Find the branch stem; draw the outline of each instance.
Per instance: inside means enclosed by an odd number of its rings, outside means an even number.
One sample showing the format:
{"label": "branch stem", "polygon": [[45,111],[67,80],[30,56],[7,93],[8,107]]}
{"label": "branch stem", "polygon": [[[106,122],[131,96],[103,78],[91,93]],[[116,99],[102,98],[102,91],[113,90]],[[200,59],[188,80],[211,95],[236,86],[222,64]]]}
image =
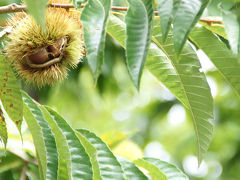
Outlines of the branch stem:
{"label": "branch stem", "polygon": [[[14,3],[13,3],[6,6],[1,6],[0,9],[0,14],[11,13],[26,11],[27,11],[27,7],[24,5],[18,5]],[[54,3],[47,5],[50,7],[63,8],[67,9],[74,8],[74,5],[70,4],[63,4]],[[113,6],[110,8],[114,11],[127,11],[128,9],[128,7]],[[215,23],[222,24],[222,21],[220,20],[212,20],[201,18],[200,21],[210,23]],[[158,15],[158,11],[154,11],[154,14],[157,15]],[[84,4],[82,4],[81,7],[82,8],[86,5]]]}

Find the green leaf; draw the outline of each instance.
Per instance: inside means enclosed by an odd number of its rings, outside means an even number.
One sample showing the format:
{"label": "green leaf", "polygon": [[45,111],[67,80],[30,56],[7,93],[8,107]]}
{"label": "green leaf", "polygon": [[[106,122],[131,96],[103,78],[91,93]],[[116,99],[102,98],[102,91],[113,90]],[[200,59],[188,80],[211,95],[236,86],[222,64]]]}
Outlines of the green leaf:
{"label": "green leaf", "polygon": [[[230,11],[222,10],[223,15],[223,22],[225,26],[225,28],[228,38],[230,46],[232,50],[235,54],[237,54],[239,53],[240,41],[240,14],[239,17],[234,13]],[[240,11],[240,8],[237,10]]]}
{"label": "green leaf", "polygon": [[163,34],[163,40],[165,41],[167,37],[168,33],[170,29],[171,24],[174,19],[178,8],[181,2],[180,0],[158,0],[158,6],[157,8],[159,13],[162,32]]}
{"label": "green leaf", "polygon": [[224,39],[228,39],[223,25],[221,24],[216,23],[212,24],[214,23],[210,24],[206,22],[200,21],[199,20],[199,24],[200,24],[205,27],[205,28],[218,35],[223,37]]}
{"label": "green leaf", "polygon": [[27,123],[29,129],[33,137],[33,139],[42,169],[42,171],[44,179],[50,179],[48,180],[57,179],[58,163],[58,153],[57,151],[55,139],[50,127],[49,126],[40,109],[34,101],[27,94],[23,92],[24,106],[24,117]]}
{"label": "green leaf", "polygon": [[90,160],[90,159],[79,139],[74,131],[66,121],[56,112],[50,108],[46,107],[52,118],[61,130],[66,139],[67,143],[71,156],[71,176],[75,179],[81,179],[85,180],[92,179],[93,174],[92,170],[92,166]]}
{"label": "green leaf", "polygon": [[[163,52],[155,43],[151,43],[148,54],[147,60],[145,66],[150,72],[168,88],[188,109],[188,105],[187,100],[185,97],[184,91],[181,85],[180,81],[176,72],[173,66],[166,55]],[[125,41],[126,37],[125,33],[126,31],[126,27],[125,23],[115,16],[111,15],[109,19],[109,23],[107,29],[107,33],[114,39],[124,48],[125,48]],[[158,20],[160,19],[155,19]]]}
{"label": "green leaf", "polygon": [[76,130],[77,135],[79,138],[81,142],[85,148],[87,152],[88,156],[89,155],[93,170],[93,179],[96,180],[102,180],[102,177],[101,177],[99,165],[97,159],[97,151],[95,147],[82,135],[77,131]]}
{"label": "green leaf", "polygon": [[[208,148],[212,138],[213,125],[208,121],[213,119],[213,102],[209,87],[204,73],[200,72],[201,66],[195,51],[191,48],[189,43],[187,43],[182,52],[177,59],[175,55],[174,47],[173,42],[173,36],[171,32],[165,42],[163,43],[161,31],[159,18],[155,18],[154,22],[154,26],[152,39],[154,43],[151,44],[146,65],[146,68],[150,70],[172,93],[190,110],[192,116],[197,139],[197,148],[199,163],[201,161]],[[122,21],[115,17],[110,17],[109,25],[107,30],[110,35],[124,47],[124,39],[125,26]]]}
{"label": "green leaf", "polygon": [[80,130],[76,130],[83,135],[96,149],[97,157],[97,161],[99,165],[100,173],[103,180],[107,179],[111,180],[112,179],[121,180],[125,179],[124,176],[124,174],[120,164],[117,160],[116,158],[106,144],[98,137],[93,133],[87,130],[82,129],[78,129]]}
{"label": "green leaf", "polygon": [[62,131],[58,126],[54,119],[51,116],[44,106],[40,106],[40,108],[44,116],[52,130],[53,133],[55,137],[58,154],[58,173],[57,179],[60,180],[64,180],[71,179],[71,167],[72,157],[70,153],[69,147],[67,141],[67,140]]}
{"label": "green leaf", "polygon": [[232,51],[227,48],[217,37],[208,30],[202,27],[195,27],[191,34],[190,33],[190,37],[197,46],[204,51],[209,58],[220,72],[220,73],[223,77],[232,87],[238,96],[240,96],[240,56],[236,56],[238,55],[232,53]]}
{"label": "green leaf", "polygon": [[160,159],[152,158],[142,158],[146,161],[154,165],[160,169],[166,176],[168,180],[189,180],[189,178],[179,169],[175,166],[167,162],[159,160]]}
{"label": "green leaf", "polygon": [[101,72],[101,70],[104,59],[105,38],[106,34],[106,27],[109,14],[111,7],[111,0],[89,0],[84,9],[81,16],[81,21],[83,25],[84,33],[84,38],[87,54],[87,56],[88,62],[92,71],[94,75],[95,82],[97,81],[98,77]]}
{"label": "green leaf", "polygon": [[31,14],[39,25],[41,25],[41,27],[45,28],[45,19],[46,7],[49,0],[25,0],[29,14]]}
{"label": "green leaf", "polygon": [[0,55],[0,98],[2,102],[4,108],[8,115],[11,119],[16,125],[20,133],[21,133],[21,127],[23,115],[23,104],[22,97],[18,83],[16,78],[11,68],[8,64],[7,59],[2,55]]}
{"label": "green leaf", "polygon": [[185,43],[187,41],[188,35],[192,29],[198,21],[202,14],[209,1],[210,0],[181,0],[181,3],[176,14],[176,17],[173,25],[174,29],[173,28],[174,40],[174,46],[177,54],[180,54],[181,50],[182,50]]}
{"label": "green leaf", "polygon": [[133,162],[136,164],[136,165],[141,167],[145,169],[149,172],[149,174],[152,178],[152,180],[168,180],[165,174],[155,165],[143,159],[138,159]]}
{"label": "green leaf", "polygon": [[118,156],[117,158],[121,165],[125,173],[128,180],[148,180],[148,178],[141,172],[137,166],[135,166],[135,164],[128,160],[124,158]]}
{"label": "green leaf", "polygon": [[3,142],[6,149],[7,139],[8,141],[8,136],[6,124],[5,117],[4,119],[3,113],[0,105],[0,138]]}
{"label": "green leaf", "polygon": [[128,70],[135,86],[138,90],[139,89],[142,72],[145,62],[147,56],[148,50],[151,40],[151,31],[153,15],[153,7],[152,0],[128,0],[129,4],[129,8],[127,12],[127,14],[125,18],[126,26],[126,33],[127,37],[126,42],[126,52],[127,64]]}
{"label": "green leaf", "polygon": [[173,36],[171,32],[163,45],[162,41],[161,29],[159,23],[156,18],[154,26],[153,35],[153,40],[159,48],[163,50],[172,64],[176,72],[183,91],[184,96],[186,100],[188,109],[191,113],[195,130],[197,141],[197,151],[199,163],[202,161],[204,155],[207,151],[211,141],[212,137],[213,130],[213,126],[210,121],[213,120],[213,101],[209,87],[206,78],[204,74],[201,70],[201,66],[197,56],[195,52],[190,45],[189,42],[187,42],[178,58],[175,55],[173,41]]}

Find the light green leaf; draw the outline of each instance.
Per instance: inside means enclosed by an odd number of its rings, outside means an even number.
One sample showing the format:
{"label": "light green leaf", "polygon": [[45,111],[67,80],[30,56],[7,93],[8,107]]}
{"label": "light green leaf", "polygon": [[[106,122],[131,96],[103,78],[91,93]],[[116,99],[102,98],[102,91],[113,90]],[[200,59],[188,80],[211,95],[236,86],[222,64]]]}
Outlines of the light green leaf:
{"label": "light green leaf", "polygon": [[126,26],[126,33],[127,37],[126,42],[126,52],[127,64],[128,70],[135,86],[138,90],[139,89],[142,72],[145,62],[147,56],[148,50],[151,40],[151,34],[153,15],[153,4],[152,0],[128,0],[129,4],[129,8],[127,12],[127,14],[125,18]]}
{"label": "light green leaf", "polygon": [[210,24],[206,22],[200,21],[199,20],[199,24],[200,24],[205,27],[205,28],[218,35],[224,37],[222,38],[228,39],[223,25],[222,24],[214,23]]}
{"label": "light green leaf", "polygon": [[79,139],[74,131],[66,121],[56,112],[47,106],[46,108],[51,115],[52,118],[61,130],[66,139],[69,149],[71,156],[71,175],[74,180],[77,179],[88,180],[92,179],[93,175],[91,162],[89,157]]}
{"label": "light green leaf", "polygon": [[157,8],[159,13],[162,32],[163,34],[163,40],[165,41],[167,37],[168,33],[170,29],[171,24],[174,19],[178,8],[181,2],[181,0],[158,0],[158,4]]}
{"label": "light green leaf", "polygon": [[180,54],[181,50],[182,50],[185,43],[187,41],[188,35],[192,29],[198,21],[202,14],[209,1],[210,0],[181,0],[181,3],[176,14],[176,17],[174,21],[173,27],[174,27],[173,31],[174,37],[174,46],[177,54]]}
{"label": "light green leaf", "polygon": [[89,155],[93,170],[93,179],[96,180],[102,180],[102,177],[101,177],[99,165],[97,159],[97,151],[95,147],[87,140],[87,138],[82,135],[78,131],[77,129],[76,133],[84,147],[85,147],[87,154]]}
{"label": "light green leaf", "polygon": [[23,115],[23,104],[22,97],[18,83],[16,78],[11,68],[8,63],[6,58],[2,55],[0,55],[0,98],[2,102],[4,108],[8,115],[11,119],[16,125],[20,133],[21,133],[21,127]]}
{"label": "light green leaf", "polygon": [[26,2],[27,6],[27,7],[29,14],[31,14],[39,25],[44,28],[45,26],[45,19],[46,7],[49,0],[23,0]]}
{"label": "light green leaf", "polygon": [[152,158],[142,158],[146,161],[154,165],[160,169],[166,176],[168,180],[189,180],[189,178],[179,169],[175,166],[167,162],[159,160],[160,159]]}
{"label": "light green leaf", "polygon": [[[223,22],[225,27],[229,42],[231,48],[234,53],[237,54],[239,53],[240,43],[240,14],[239,17],[234,13],[230,11],[222,10],[223,15]],[[237,10],[240,11],[240,8]]]}
{"label": "light green leaf", "polygon": [[152,178],[152,180],[168,180],[165,174],[155,165],[143,159],[138,159],[133,162],[136,164],[136,165],[141,167],[147,170],[149,174]]}
{"label": "light green leaf", "polygon": [[110,9],[111,7],[111,0],[89,0],[84,9],[81,16],[81,21],[83,25],[84,31],[84,38],[87,54],[87,56],[88,62],[92,71],[94,75],[95,82],[96,82],[98,77],[101,72],[101,70],[104,59],[105,38],[106,34],[106,27]]}
{"label": "light green leaf", "polygon": [[1,104],[0,107],[0,140],[2,140],[4,144],[4,145],[6,149],[7,139],[8,141],[8,136],[6,124],[5,117],[4,119],[3,113],[1,108]]}
{"label": "light green leaf", "polygon": [[156,20],[154,25],[153,36],[153,40],[159,48],[163,50],[172,64],[176,72],[182,88],[183,89],[183,93],[186,99],[188,109],[191,113],[195,130],[197,141],[197,151],[199,163],[200,163],[204,155],[207,151],[211,141],[212,137],[213,130],[213,126],[210,121],[213,120],[213,101],[209,87],[206,78],[204,74],[201,70],[201,66],[197,56],[195,52],[192,48],[188,42],[187,42],[178,58],[175,56],[172,33],[170,31],[169,35],[164,44],[163,43],[159,21]]}
{"label": "light green leaf", "polygon": [[128,160],[124,158],[118,156],[117,158],[121,165],[128,180],[148,180],[148,177],[143,174],[135,164]]}
{"label": "light green leaf", "polygon": [[69,148],[66,138],[63,133],[61,129],[60,129],[55,121],[51,116],[44,106],[40,106],[40,108],[44,116],[44,117],[47,121],[49,126],[50,126],[55,137],[58,154],[58,168],[57,179],[60,180],[66,180],[71,179],[71,163],[72,159]]}
{"label": "light green leaf", "polygon": [[120,164],[117,160],[116,158],[106,144],[98,137],[93,133],[87,130],[81,129],[80,130],[76,130],[82,135],[87,138],[87,139],[96,149],[97,157],[97,161],[99,165],[100,172],[102,179],[107,180],[107,179],[112,180],[112,179],[119,180],[124,180],[124,174]]}
{"label": "light green leaf", "polygon": [[48,180],[57,179],[58,163],[58,154],[55,139],[50,127],[49,126],[40,109],[34,101],[27,94],[23,92],[24,106],[24,118],[26,121],[29,129],[33,137],[33,139],[42,169],[42,171],[44,179],[50,179]]}
{"label": "light green leaf", "polygon": [[204,51],[209,58],[220,72],[220,73],[223,77],[232,87],[238,96],[240,96],[240,56],[236,56],[238,55],[232,53],[232,51],[227,48],[217,37],[208,30],[202,27],[195,27],[191,34],[190,33],[190,37],[197,46]]}

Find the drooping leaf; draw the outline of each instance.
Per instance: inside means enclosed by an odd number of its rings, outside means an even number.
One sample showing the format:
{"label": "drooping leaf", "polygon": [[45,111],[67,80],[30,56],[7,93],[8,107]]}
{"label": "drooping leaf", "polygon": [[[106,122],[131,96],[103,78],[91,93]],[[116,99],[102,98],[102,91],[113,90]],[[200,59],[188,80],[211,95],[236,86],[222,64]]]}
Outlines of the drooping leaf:
{"label": "drooping leaf", "polygon": [[6,149],[7,139],[8,141],[8,136],[6,124],[5,117],[4,119],[3,113],[1,108],[1,104],[0,107],[0,140],[2,140],[4,144],[4,145]]}
{"label": "drooping leaf", "polygon": [[181,0],[181,3],[177,11],[173,26],[174,42],[174,46],[177,54],[179,54],[183,48],[184,45],[187,40],[189,34],[192,29],[198,21],[202,14],[209,1],[210,0]]}
{"label": "drooping leaf", "polygon": [[8,115],[11,119],[16,125],[20,133],[21,133],[21,127],[23,115],[23,104],[22,97],[18,83],[13,71],[12,70],[8,63],[6,58],[2,55],[0,55],[0,98],[2,102],[4,108]]}
{"label": "drooping leaf", "polygon": [[217,37],[208,30],[202,27],[195,27],[191,34],[190,33],[190,37],[197,46],[204,51],[209,58],[220,72],[220,73],[223,77],[231,86],[238,96],[240,96],[240,56],[236,56],[238,55],[232,53],[232,51],[227,48]]}
{"label": "drooping leaf", "polygon": [[158,0],[158,6],[157,8],[159,13],[162,32],[163,34],[163,40],[165,41],[167,37],[168,33],[170,29],[171,24],[174,19],[178,8],[181,2],[181,0]]}
{"label": "drooping leaf", "polygon": [[154,165],[160,169],[166,176],[168,180],[189,180],[189,178],[179,169],[175,166],[171,164],[164,161],[158,160],[160,159],[152,158],[142,158],[146,161]]}
{"label": "drooping leaf", "polygon": [[139,89],[142,72],[145,62],[147,56],[148,50],[151,40],[151,34],[153,14],[153,7],[152,0],[128,0],[129,4],[129,8],[127,12],[127,14],[125,18],[126,26],[126,33],[127,37],[126,42],[126,52],[127,64],[128,70],[135,86],[138,90]]}
{"label": "drooping leaf", "polygon": [[111,0],[89,0],[84,9],[81,16],[81,21],[83,25],[84,33],[84,38],[87,54],[87,56],[88,62],[92,71],[94,75],[95,82],[96,82],[98,77],[101,72],[101,70],[104,59],[105,38],[106,34],[106,27],[110,9],[111,7]]}
{"label": "drooping leaf", "polygon": [[[155,43],[152,43],[148,56],[146,67],[151,72],[189,109],[191,113],[193,118],[193,122],[196,134],[197,140],[197,148],[199,163],[201,161],[208,148],[211,141],[212,135],[213,127],[209,120],[213,119],[213,102],[209,87],[207,83],[205,75],[200,71],[201,67],[197,56],[193,49],[187,44],[178,60],[175,55],[173,41],[172,33],[170,33],[165,43],[163,43],[160,25],[159,18],[155,18],[154,23],[153,37],[152,38]],[[117,41],[124,47],[124,43],[123,38],[125,38],[124,34],[125,30],[125,26],[123,22],[119,19],[115,17],[110,17],[108,29],[108,33]]]}
{"label": "drooping leaf", "polygon": [[68,145],[67,140],[62,131],[58,126],[54,119],[51,116],[44,106],[40,106],[42,112],[49,125],[50,126],[55,137],[58,154],[58,173],[57,179],[60,180],[66,180],[71,179],[71,169],[72,157],[70,153],[70,148]]}
{"label": "drooping leaf", "polygon": [[113,154],[106,144],[98,137],[93,133],[87,130],[82,129],[78,129],[80,130],[76,130],[82,135],[87,138],[87,139],[96,149],[97,157],[97,161],[99,165],[100,172],[102,179],[109,179],[124,180],[124,174],[120,164],[117,159]]}
{"label": "drooping leaf", "polygon": [[143,174],[135,164],[128,160],[124,158],[118,156],[117,158],[121,165],[128,180],[148,180],[148,177]]}
{"label": "drooping leaf", "polygon": [[48,180],[57,179],[58,163],[58,155],[55,138],[54,135],[51,130],[41,110],[35,102],[27,94],[23,92],[24,106],[24,118],[32,135],[33,139],[39,159],[39,163],[41,164],[42,171],[44,179],[50,179]]}
{"label": "drooping leaf", "polygon": [[92,179],[93,175],[91,162],[89,157],[79,139],[74,131],[68,123],[56,112],[50,108],[46,107],[52,118],[61,130],[66,139],[67,143],[71,156],[71,176],[75,179],[84,179],[82,180],[88,179]]}
{"label": "drooping leaf", "polygon": [[39,25],[44,28],[45,26],[45,18],[46,6],[49,0],[25,0],[27,7],[28,11],[34,18]]}
{"label": "drooping leaf", "polygon": [[[177,74],[173,66],[167,57],[163,52],[155,43],[151,43],[149,50],[145,67],[173,93],[184,105],[188,108],[187,100],[185,96],[184,92]],[[107,33],[112,37],[124,48],[125,48],[125,41],[126,37],[125,33],[126,31],[126,27],[125,23],[115,16],[111,15],[109,19],[109,23],[107,29]]]}
{"label": "drooping leaf", "polygon": [[[240,43],[240,13],[239,16],[235,13],[231,11],[223,10],[222,11],[223,15],[223,20],[225,27],[226,32],[228,37],[229,43],[232,50],[235,54],[237,54],[239,53]],[[240,8],[238,8],[238,11],[240,11]]]}
{"label": "drooping leaf", "polygon": [[165,174],[155,165],[143,159],[138,159],[133,162],[136,164],[136,165],[141,167],[147,170],[152,179],[153,180],[168,180]]}
{"label": "drooping leaf", "polygon": [[200,163],[204,155],[207,151],[211,141],[212,137],[213,129],[213,124],[209,121],[213,120],[213,101],[209,87],[206,78],[204,74],[201,70],[201,66],[195,51],[192,48],[188,41],[185,45],[183,49],[181,54],[177,57],[175,55],[173,41],[173,35],[170,31],[165,43],[163,43],[159,22],[157,17],[154,24],[153,36],[153,40],[159,48],[161,48],[172,64],[177,74],[180,83],[183,90],[184,96],[186,100],[188,109],[191,113],[195,130],[197,141],[197,151],[199,163]]}

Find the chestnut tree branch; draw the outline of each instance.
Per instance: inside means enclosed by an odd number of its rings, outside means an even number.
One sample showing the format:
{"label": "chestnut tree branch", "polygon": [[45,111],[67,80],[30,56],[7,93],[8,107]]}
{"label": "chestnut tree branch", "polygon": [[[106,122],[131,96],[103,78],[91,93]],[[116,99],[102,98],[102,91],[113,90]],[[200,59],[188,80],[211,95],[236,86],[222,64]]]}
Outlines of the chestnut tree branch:
{"label": "chestnut tree branch", "polygon": [[[27,11],[27,7],[24,5],[18,5],[14,3],[6,6],[1,6],[0,9],[0,14],[11,13],[18,12]],[[67,9],[74,8],[74,5],[70,4],[63,4],[54,3],[47,5],[50,7],[63,8]],[[200,21],[205,22],[211,24],[211,23],[215,23],[222,24],[222,21],[220,20],[213,20],[205,19],[201,18]],[[112,6],[111,8],[112,10],[121,11],[126,11],[129,9],[126,7]],[[154,11],[154,14],[157,15],[158,15],[158,11]],[[85,4],[83,4],[82,3],[81,8],[85,6]]]}

